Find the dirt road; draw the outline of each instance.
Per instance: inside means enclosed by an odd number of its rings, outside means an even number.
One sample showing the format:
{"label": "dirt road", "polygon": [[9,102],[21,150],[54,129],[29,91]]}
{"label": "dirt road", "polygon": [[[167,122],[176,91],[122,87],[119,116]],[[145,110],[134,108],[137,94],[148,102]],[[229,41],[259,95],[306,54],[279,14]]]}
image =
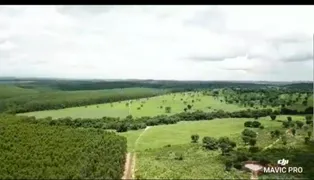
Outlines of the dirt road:
{"label": "dirt road", "polygon": [[144,131],[140,134],[138,138],[136,139],[133,151],[133,153],[127,153],[126,158],[125,168],[124,173],[124,177],[123,175],[122,179],[134,179],[135,177],[134,178],[135,167],[136,157],[135,148],[138,143],[138,142],[140,138],[140,137],[151,127],[147,126]]}

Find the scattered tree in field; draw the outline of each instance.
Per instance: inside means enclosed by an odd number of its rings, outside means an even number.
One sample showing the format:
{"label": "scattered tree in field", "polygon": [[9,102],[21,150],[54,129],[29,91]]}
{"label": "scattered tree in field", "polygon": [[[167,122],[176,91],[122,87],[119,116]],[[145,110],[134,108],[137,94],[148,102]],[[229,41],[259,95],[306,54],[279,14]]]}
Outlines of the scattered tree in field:
{"label": "scattered tree in field", "polygon": [[246,121],[244,124],[245,127],[252,127],[252,121]]}
{"label": "scattered tree in field", "polygon": [[294,128],[290,130],[292,131],[291,132],[294,137],[296,133],[296,129]]}
{"label": "scattered tree in field", "polygon": [[288,122],[291,122],[292,121],[292,117],[288,116],[287,118]]}
{"label": "scattered tree in field", "polygon": [[272,115],[270,116],[271,120],[275,120],[276,119],[276,115]]}
{"label": "scattered tree in field", "polygon": [[296,120],[296,123],[297,127],[301,129],[303,127],[304,123],[303,122],[298,120],[297,122]]}
{"label": "scattered tree in field", "polygon": [[285,146],[287,143],[287,137],[284,133],[281,137],[282,142]]}
{"label": "scattered tree in field", "polygon": [[261,126],[261,123],[257,121],[253,121],[252,123],[252,127],[257,128]]}
{"label": "scattered tree in field", "polygon": [[124,104],[127,106],[129,106],[129,103]]}
{"label": "scattered tree in field", "polygon": [[264,126],[262,125],[258,128],[263,129],[264,129]]}
{"label": "scattered tree in field", "polygon": [[167,113],[171,113],[171,107],[167,106],[165,109],[166,114]]}
{"label": "scattered tree in field", "polygon": [[193,134],[192,136],[191,134],[191,139],[192,143],[197,143],[199,139],[199,135],[197,134]]}
{"label": "scattered tree in field", "polygon": [[137,107],[137,110],[140,110],[141,108],[142,107]]}
{"label": "scattered tree in field", "polygon": [[218,143],[217,139],[216,139],[212,137],[205,136],[202,140],[203,144],[203,147],[209,150],[217,150],[218,148]]}
{"label": "scattered tree in field", "polygon": [[187,108],[190,110],[192,107],[193,106],[189,104],[188,106],[187,104]]}
{"label": "scattered tree in field", "polygon": [[184,112],[188,111],[187,110],[187,108],[184,108]]}
{"label": "scattered tree in field", "polygon": [[141,104],[141,107],[143,107],[143,104]]}
{"label": "scattered tree in field", "polygon": [[164,106],[160,106],[160,109],[164,108],[162,107]]}
{"label": "scattered tree in field", "polygon": [[190,101],[193,103],[194,103],[194,100]]}
{"label": "scattered tree in field", "polygon": [[252,130],[248,129],[244,129],[242,132],[243,137],[244,136],[247,136],[252,138],[256,138],[257,136],[256,132],[255,132]]}

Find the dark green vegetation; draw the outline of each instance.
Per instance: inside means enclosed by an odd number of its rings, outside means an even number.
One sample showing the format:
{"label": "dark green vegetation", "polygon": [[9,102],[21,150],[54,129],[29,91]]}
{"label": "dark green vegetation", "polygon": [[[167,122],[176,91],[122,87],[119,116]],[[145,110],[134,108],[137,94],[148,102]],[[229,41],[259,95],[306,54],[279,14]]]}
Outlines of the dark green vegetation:
{"label": "dark green vegetation", "polygon": [[157,89],[143,88],[136,88],[116,89],[102,90],[80,91],[66,91],[54,90],[50,89],[45,91],[43,91],[40,86],[38,89],[26,89],[11,85],[0,85],[0,112],[15,113],[19,113],[35,111],[43,110],[56,109],[61,109],[69,107],[80,106],[110,102],[120,101],[130,99],[149,97],[159,95],[165,93],[166,91]]}
{"label": "dark green vegetation", "polygon": [[95,179],[99,178],[106,179],[118,179],[122,177],[124,169],[125,155],[127,147],[125,138],[112,133],[94,129],[75,129],[63,127],[53,127],[36,124],[31,124],[23,122],[23,117],[18,117],[9,115],[3,116],[0,119],[0,179],[61,179],[84,178],[90,178]]}

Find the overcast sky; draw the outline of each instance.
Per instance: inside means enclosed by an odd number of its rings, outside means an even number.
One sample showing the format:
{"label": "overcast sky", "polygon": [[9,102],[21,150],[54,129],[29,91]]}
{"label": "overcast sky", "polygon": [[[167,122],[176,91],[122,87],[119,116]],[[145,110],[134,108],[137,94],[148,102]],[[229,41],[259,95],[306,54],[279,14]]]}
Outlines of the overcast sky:
{"label": "overcast sky", "polygon": [[47,77],[72,78],[134,79],[220,80],[270,80],[274,81],[313,80],[313,56],[314,6],[0,6],[0,76]]}

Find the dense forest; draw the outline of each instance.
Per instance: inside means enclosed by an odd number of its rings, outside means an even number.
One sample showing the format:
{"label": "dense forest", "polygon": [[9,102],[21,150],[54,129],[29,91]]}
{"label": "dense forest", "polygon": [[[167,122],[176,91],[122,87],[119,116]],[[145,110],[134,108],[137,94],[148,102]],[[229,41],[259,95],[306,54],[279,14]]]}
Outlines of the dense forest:
{"label": "dense forest", "polygon": [[127,148],[126,138],[119,136],[114,133],[108,132],[98,129],[75,129],[67,127],[54,127],[37,124],[25,123],[24,118],[10,115],[0,115],[0,179],[89,179],[95,179],[99,178],[106,179],[120,179],[123,175],[125,159]]}
{"label": "dense forest", "polygon": [[[135,88],[113,89],[104,90],[82,91],[34,91],[30,91],[27,89],[24,91],[15,87],[4,85],[0,85],[0,92],[2,99],[0,99],[0,112],[15,113],[19,113],[35,111],[54,109],[60,109],[70,107],[81,106],[93,104],[97,104],[140,98],[149,97],[159,95],[166,93],[166,91],[158,89],[144,88]],[[7,95],[9,94],[14,96]]]}

